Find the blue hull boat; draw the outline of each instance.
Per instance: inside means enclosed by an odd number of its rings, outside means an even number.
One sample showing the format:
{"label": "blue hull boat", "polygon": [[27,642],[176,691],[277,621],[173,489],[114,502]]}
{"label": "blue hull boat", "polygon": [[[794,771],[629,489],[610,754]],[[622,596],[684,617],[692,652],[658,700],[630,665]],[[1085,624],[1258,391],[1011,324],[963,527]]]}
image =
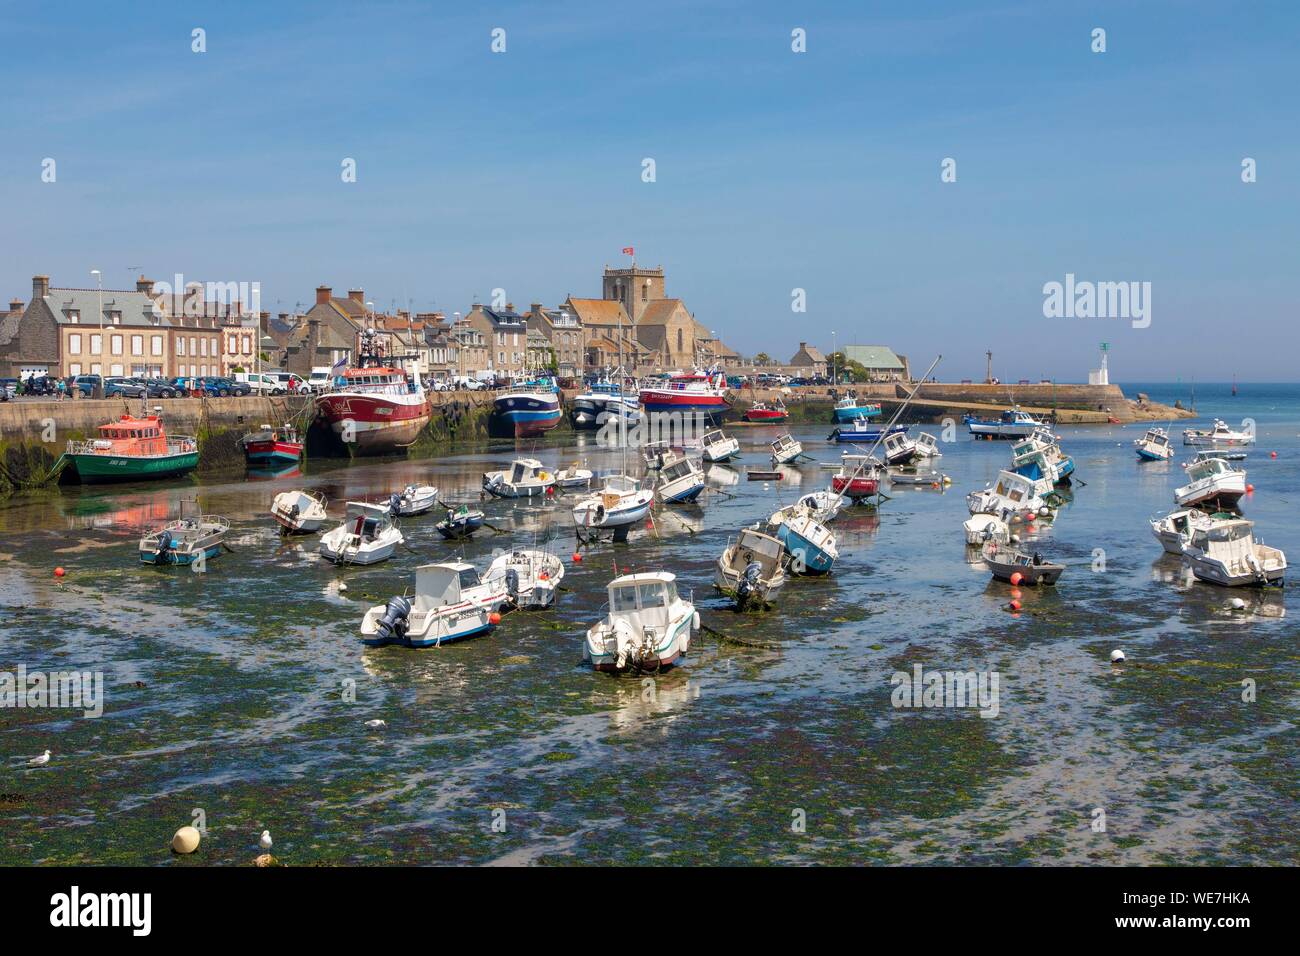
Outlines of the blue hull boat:
{"label": "blue hull boat", "polygon": [[[867,423],[864,419],[859,419],[849,426],[837,428],[830,434],[829,439],[842,443],[873,443],[881,440],[885,433],[885,429],[877,425]],[[897,424],[888,429],[888,434],[906,433],[910,426]]]}

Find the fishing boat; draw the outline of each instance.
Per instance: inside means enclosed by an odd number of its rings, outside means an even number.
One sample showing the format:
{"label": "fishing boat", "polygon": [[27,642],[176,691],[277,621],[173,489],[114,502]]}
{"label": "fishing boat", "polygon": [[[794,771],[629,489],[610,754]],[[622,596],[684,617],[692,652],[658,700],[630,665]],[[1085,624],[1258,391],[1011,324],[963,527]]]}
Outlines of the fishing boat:
{"label": "fishing boat", "polygon": [[1133,443],[1138,457],[1143,460],[1160,461],[1168,461],[1174,457],[1174,450],[1170,442],[1166,429],[1158,427],[1151,427],[1142,438],[1135,439]]}
{"label": "fishing boat", "polygon": [[640,420],[640,411],[637,394],[624,392],[619,382],[605,377],[591,384],[587,390],[571,399],[569,415],[573,428],[580,430],[591,430],[603,426],[612,418],[632,424]]}
{"label": "fishing boat", "polygon": [[1030,511],[1036,513],[1046,506],[1045,500],[1036,493],[1034,483],[1031,479],[1011,471],[1001,470],[995,482],[980,491],[973,492],[966,497],[970,514],[989,513],[1005,518]]}
{"label": "fishing boat", "polygon": [[1030,480],[1036,495],[1044,496],[1051,493],[1059,477],[1055,462],[1049,460],[1043,447],[1031,438],[1015,444],[1012,449],[1012,471]]}
{"label": "fishing boat", "polygon": [[1059,439],[1047,426],[1041,426],[1034,431],[1030,437],[1040,448],[1049,462],[1053,466],[1056,475],[1055,484],[1060,485],[1071,485],[1070,479],[1075,469],[1075,464],[1071,456],[1064,453],[1060,447]]}
{"label": "fishing boat", "polygon": [[1229,519],[1233,516],[1223,513],[1212,516],[1196,509],[1180,509],[1162,517],[1149,519],[1149,523],[1153,534],[1159,542],[1165,552],[1176,555],[1182,555],[1184,548],[1190,541],[1192,533],[1198,529],[1210,527],[1218,519]]}
{"label": "fishing boat", "polygon": [[991,542],[984,547],[982,557],[994,578],[1018,585],[1035,586],[1040,584],[1049,585],[1055,584],[1064,570],[1064,565],[1046,561],[1038,552],[1031,555],[1006,544]]}
{"label": "fishing boat", "polygon": [[371,607],[363,618],[360,629],[362,642],[369,646],[396,644],[416,648],[433,647],[489,633],[500,621],[499,609],[506,599],[503,581],[481,582],[475,569],[465,562],[447,562],[423,565],[417,568],[414,596],[394,596],[386,604]]}
{"label": "fishing boat", "polygon": [[348,502],[345,520],[337,527],[321,536],[319,551],[323,558],[338,564],[370,565],[388,559],[405,540],[393,522],[387,506],[362,502]]}
{"label": "fishing boat", "polygon": [[1183,444],[1188,446],[1229,447],[1254,444],[1255,438],[1253,432],[1245,430],[1235,431],[1229,428],[1223,420],[1215,419],[1210,430],[1186,429],[1183,433]]}
{"label": "fishing boat", "polygon": [[543,609],[553,606],[560,581],[564,578],[564,565],[556,555],[540,550],[514,549],[495,558],[489,566],[484,578],[486,584],[504,587],[509,606],[525,609]]}
{"label": "fishing boat", "polygon": [[655,491],[660,500],[669,503],[693,502],[704,489],[706,484],[703,472],[698,463],[684,454],[673,453],[665,459],[659,471]]}
{"label": "fishing boat", "polygon": [[614,672],[651,673],[674,666],[689,650],[692,631],[700,627],[699,616],[691,600],[680,595],[677,589],[675,575],[667,572],[644,572],[616,577],[609,585],[606,617],[588,630],[584,643],[583,661],[599,671]]}
{"label": "fishing boat", "polygon": [[453,509],[449,508],[445,519],[436,524],[435,529],[447,540],[461,540],[470,538],[485,522],[485,513],[478,509],[471,508],[467,505],[461,505]]}
{"label": "fishing boat", "polygon": [[296,463],[301,459],[305,442],[293,425],[287,423],[278,427],[264,425],[257,431],[246,434],[240,439],[245,455],[246,461],[250,466],[271,467],[284,463]]}
{"label": "fishing boat", "polygon": [[70,440],[54,469],[55,474],[67,463],[73,467],[79,480],[84,483],[160,479],[186,475],[197,467],[199,455],[196,438],[186,436],[167,436],[161,417],[154,415],[137,418],[124,413],[119,420],[100,425],[98,438],[84,441]]}
{"label": "fishing boat", "polygon": [[771,459],[774,465],[788,464],[803,455],[802,444],[787,433],[778,437],[770,443],[771,450]]}
{"label": "fishing boat", "polygon": [[140,562],[152,564],[188,565],[213,559],[221,553],[224,539],[231,526],[226,518],[214,515],[203,515],[196,518],[183,518],[167,523],[160,528],[144,533],[139,542],[138,550]]}
{"label": "fishing boat", "polygon": [[785,583],[785,546],[779,539],[754,528],[744,528],[734,542],[730,539],[716,563],[715,585],[726,595],[732,598],[737,609],[762,608],[771,604],[776,594]]}
{"label": "fishing boat", "polygon": [[819,523],[825,524],[836,519],[845,497],[832,491],[823,490],[804,494],[798,500],[798,504],[810,510]]}
{"label": "fishing boat", "polygon": [[1244,470],[1235,468],[1221,458],[1213,457],[1195,460],[1187,465],[1186,472],[1189,483],[1174,490],[1174,502],[1181,507],[1200,506],[1233,507],[1246,492],[1246,474]]}
{"label": "fishing boat", "polygon": [[654,492],[640,487],[639,481],[625,474],[605,476],[601,491],[580,500],[573,508],[572,514],[579,537],[590,537],[604,530],[613,530],[618,534],[625,535],[630,526],[645,519],[654,500]]}
{"label": "fishing boat", "polygon": [[509,469],[484,473],[482,483],[483,490],[495,497],[504,498],[538,497],[553,493],[556,482],[555,476],[549,472],[541,462],[532,458],[516,458]]}
{"label": "fishing boat", "polygon": [[1202,449],[1195,452],[1193,456],[1192,462],[1202,461],[1212,458],[1217,458],[1230,462],[1243,461],[1247,459],[1248,453],[1244,451],[1234,451],[1226,449]]}
{"label": "fishing boat", "polygon": [[923,432],[916,437],[915,442],[916,457],[921,458],[931,459],[942,457],[942,453],[938,450],[938,439],[932,434]]}
{"label": "fishing boat", "polygon": [[737,439],[728,436],[720,429],[714,429],[705,433],[702,438],[702,454],[704,462],[715,463],[724,462],[739,457],[740,451]]}
{"label": "fishing boat", "polygon": [[1008,525],[1000,518],[992,514],[980,513],[971,516],[963,525],[967,545],[982,545],[990,541],[1005,544],[1010,542],[1010,531]]}
{"label": "fishing boat", "polygon": [[778,399],[772,402],[755,402],[744,412],[743,417],[745,421],[753,423],[777,423],[787,420],[789,416],[788,411],[782,402]]}
{"label": "fishing boat", "polygon": [[830,573],[838,556],[835,536],[825,525],[818,521],[812,511],[800,505],[793,505],[779,510],[772,515],[768,523],[770,532],[781,541],[791,557],[790,572],[799,575],[818,575]]}
{"label": "fishing boat", "polygon": [[403,369],[383,363],[378,355],[374,329],[362,329],[359,365],[343,369],[330,389],[313,399],[319,414],[344,443],[356,454],[373,455],[403,452],[416,438],[429,419],[429,403],[418,372],[413,370],[411,383]]}
{"label": "fishing boat", "polygon": [[897,432],[885,435],[881,449],[887,464],[895,466],[904,466],[910,464],[921,456],[916,441],[909,438],[905,433]]}
{"label": "fishing boat", "polygon": [[883,435],[890,434],[907,433],[909,425],[895,424],[885,427],[872,423],[865,418],[858,418],[848,423],[840,425],[828,436],[828,440],[832,440],[841,443],[852,443],[873,444],[879,441]]}
{"label": "fishing boat", "polygon": [[976,438],[995,439],[1022,439],[1030,436],[1036,428],[1041,427],[1043,423],[1017,406],[1011,409],[1003,411],[997,419],[982,419],[972,415],[963,416],[963,422],[967,425],[969,433]]}
{"label": "fishing boat", "polygon": [[415,516],[429,511],[437,502],[438,490],[437,486],[421,485],[408,485],[399,493],[393,493],[389,500],[389,511],[392,516]]}
{"label": "fishing boat", "polygon": [[697,370],[690,373],[674,375],[664,384],[644,387],[638,393],[644,414],[677,414],[686,418],[700,418],[708,425],[719,426],[723,414],[730,406],[726,398],[725,374],[711,369],[708,373]]}
{"label": "fishing boat", "polygon": [[271,510],[272,517],[287,533],[314,533],[320,530],[327,519],[326,500],[324,494],[298,490],[281,492],[274,497]]}
{"label": "fishing boat", "polygon": [[548,376],[542,376],[531,381],[515,386],[493,400],[493,420],[490,430],[495,433],[520,438],[533,437],[555,428],[562,418],[561,396],[554,379]]}
{"label": "fishing boat", "polygon": [[850,423],[860,418],[865,419],[879,416],[881,412],[881,406],[877,403],[861,401],[851,392],[849,395],[837,401],[833,409],[833,421],[839,423]]}
{"label": "fishing boat", "polygon": [[644,462],[647,470],[656,470],[661,468],[666,457],[672,454],[672,447],[669,441],[665,440],[648,441],[643,447],[642,452]]}
{"label": "fishing boat", "polygon": [[1253,522],[1243,519],[1233,519],[1213,522],[1193,530],[1190,540],[1183,549],[1184,559],[1198,580],[1227,587],[1244,586],[1282,586],[1287,565],[1284,551],[1260,543],[1253,535]]}
{"label": "fishing boat", "polygon": [[576,463],[556,473],[556,484],[562,489],[568,490],[589,488],[594,476],[591,470],[578,467]]}
{"label": "fishing boat", "polygon": [[873,456],[847,453],[842,456],[839,472],[831,478],[831,487],[833,491],[854,501],[877,495],[880,489],[881,465]]}

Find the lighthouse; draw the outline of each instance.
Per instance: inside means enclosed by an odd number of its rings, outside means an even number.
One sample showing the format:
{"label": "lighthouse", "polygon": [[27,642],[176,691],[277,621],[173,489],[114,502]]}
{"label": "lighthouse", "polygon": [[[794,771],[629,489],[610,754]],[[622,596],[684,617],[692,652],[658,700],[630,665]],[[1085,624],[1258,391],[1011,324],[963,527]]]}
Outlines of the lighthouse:
{"label": "lighthouse", "polygon": [[1100,345],[1101,360],[1099,369],[1089,371],[1089,385],[1109,385],[1108,377],[1107,354],[1109,350],[1109,343],[1103,342]]}

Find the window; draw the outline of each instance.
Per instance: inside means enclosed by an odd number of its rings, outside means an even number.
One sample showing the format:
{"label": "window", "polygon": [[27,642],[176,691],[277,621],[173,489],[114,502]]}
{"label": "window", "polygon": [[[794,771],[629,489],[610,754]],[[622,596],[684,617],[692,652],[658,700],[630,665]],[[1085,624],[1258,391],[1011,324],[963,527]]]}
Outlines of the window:
{"label": "window", "polygon": [[206,337],[202,337],[200,340],[200,352],[201,356],[206,357],[208,354],[208,341]]}
{"label": "window", "polygon": [[123,375],[123,365],[119,363],[110,365],[110,375],[119,377]]}
{"label": "window", "polygon": [[110,336],[111,349],[112,355],[121,355],[123,350],[123,337],[117,334]]}
{"label": "window", "polygon": [[178,356],[186,356],[185,343],[185,337],[179,337],[176,339],[177,353]]}
{"label": "window", "polygon": [[684,351],[684,335],[683,331],[680,327],[677,331],[677,348],[678,352]]}
{"label": "window", "polygon": [[642,295],[641,297],[643,302],[648,301],[648,285],[643,283],[642,288]]}
{"label": "window", "polygon": [[90,368],[90,374],[97,375],[101,374],[102,370],[102,367],[100,363],[91,363]]}
{"label": "window", "polygon": [[190,336],[189,339],[189,353],[191,357],[197,357],[199,353],[195,337]]}
{"label": "window", "polygon": [[163,337],[160,335],[153,335],[151,338],[151,354],[154,356],[161,356],[163,353]]}
{"label": "window", "polygon": [[135,357],[143,354],[143,335],[133,335],[131,341],[131,352]]}
{"label": "window", "polygon": [[68,348],[69,354],[81,354],[81,334],[70,334],[68,340]]}
{"label": "window", "polygon": [[80,315],[78,310],[69,310],[66,314],[69,322],[72,324],[79,324]]}
{"label": "window", "polygon": [[113,311],[111,314],[111,324],[116,325],[120,324],[121,315],[120,311]]}
{"label": "window", "polygon": [[96,355],[100,354],[102,350],[102,337],[98,334],[90,336],[90,353]]}
{"label": "window", "polygon": [[77,376],[82,374],[82,367],[80,363],[71,363],[69,367],[69,371],[72,376]]}

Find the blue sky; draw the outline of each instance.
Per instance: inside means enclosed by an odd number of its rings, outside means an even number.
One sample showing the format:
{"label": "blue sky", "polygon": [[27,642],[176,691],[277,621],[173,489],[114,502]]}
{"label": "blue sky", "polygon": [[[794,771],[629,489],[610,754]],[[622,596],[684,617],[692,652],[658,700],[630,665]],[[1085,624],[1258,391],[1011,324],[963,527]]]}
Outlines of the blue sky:
{"label": "blue sky", "polygon": [[[665,266],[671,293],[740,351],[789,357],[800,342],[889,344],[922,368],[942,350],[941,378],[982,377],[986,347],[1001,378],[1083,379],[1108,340],[1113,380],[1297,380],[1298,116],[1300,10],[1294,2],[1168,2],[627,3],[606,0],[564,4],[0,3],[0,34],[6,51],[0,159],[0,296],[28,298],[33,273],[49,273],[55,285],[92,285],[88,270],[102,268],[108,286],[130,287],[132,265],[153,277],[262,282],[264,307],[274,312],[312,301],[316,284],[362,287],[378,305],[461,311],[499,286],[517,306],[599,294],[599,271],[633,244],[640,263]],[[1138,330],[1122,319],[1044,318],[1042,285],[1070,273],[1082,280],[1152,282],[1152,325]],[[806,289],[808,312],[791,313],[791,289]],[[357,159],[357,183],[341,182],[342,158]],[[1241,183],[1242,158],[1256,159],[1258,182]],[[957,160],[957,182],[939,181],[944,157]],[[807,30],[807,53],[791,52],[793,28]],[[1106,29],[1106,53],[1091,52],[1092,28]],[[506,53],[489,50],[494,27],[506,29]],[[43,158],[57,160],[57,182],[41,182]],[[206,30],[207,53],[191,52],[193,28]],[[656,160],[656,182],[641,182],[644,157]]]}

